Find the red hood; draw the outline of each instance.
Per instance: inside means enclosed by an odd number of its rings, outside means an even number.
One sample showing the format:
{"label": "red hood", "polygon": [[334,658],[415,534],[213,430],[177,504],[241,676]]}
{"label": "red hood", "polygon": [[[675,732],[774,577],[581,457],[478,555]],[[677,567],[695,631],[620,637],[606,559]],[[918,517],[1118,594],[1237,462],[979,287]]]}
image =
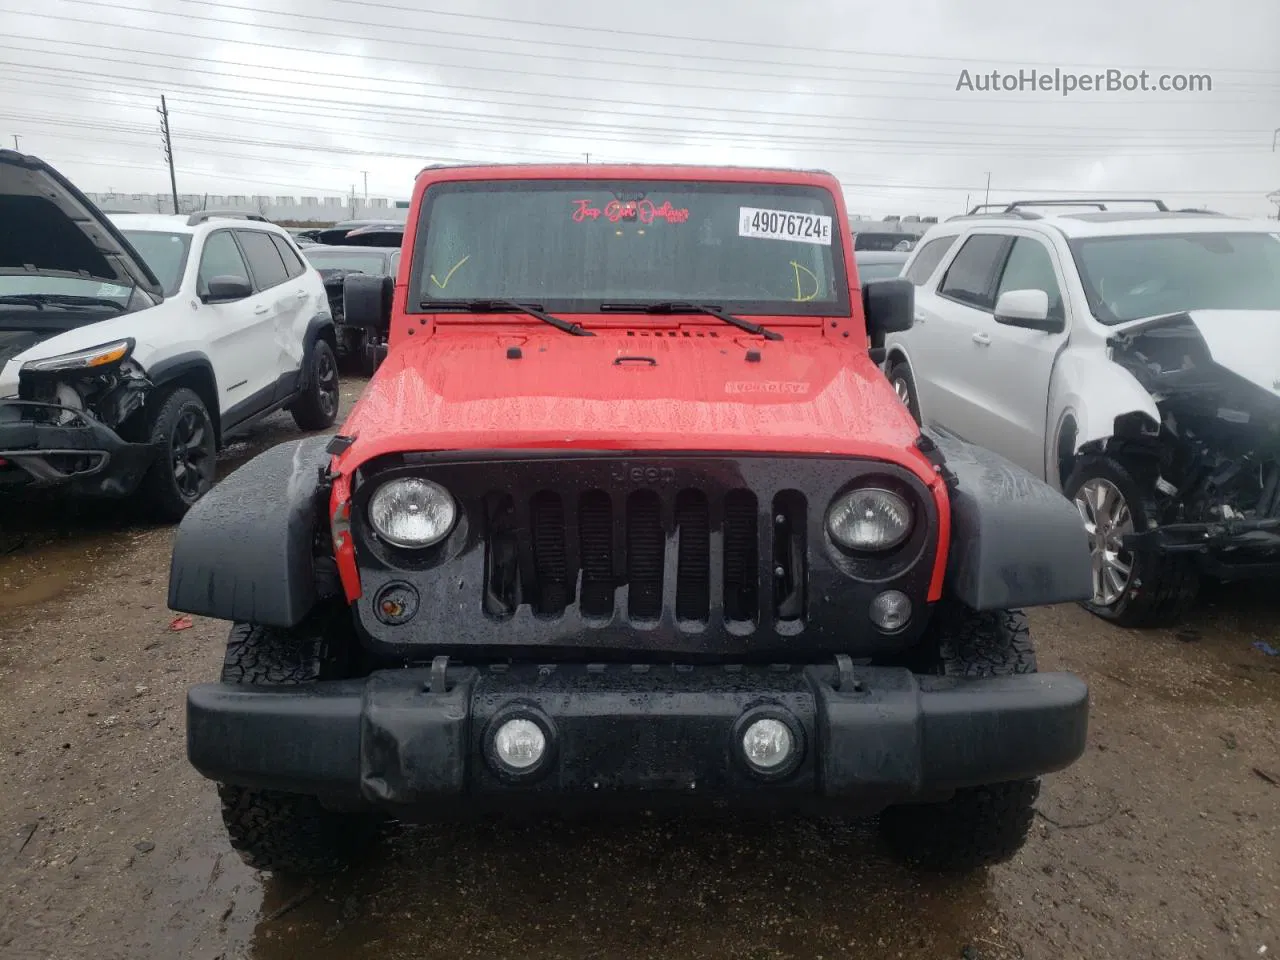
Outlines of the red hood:
{"label": "red hood", "polygon": [[[750,336],[691,328],[687,331],[654,330],[645,335],[606,331],[593,338],[577,338],[553,331],[512,333],[448,331],[398,345],[386,359],[340,431],[357,439],[337,464],[344,474],[378,454],[409,450],[568,448],[591,450],[764,452],[861,456],[904,463],[933,480],[932,469],[913,445],[919,430],[877,367],[848,341],[831,341],[816,330],[788,330],[784,342],[765,342]],[[639,360],[616,363],[619,357],[650,357],[655,363]],[[519,346],[522,358],[508,359],[508,349]],[[758,361],[748,361],[748,351],[758,351]]]}

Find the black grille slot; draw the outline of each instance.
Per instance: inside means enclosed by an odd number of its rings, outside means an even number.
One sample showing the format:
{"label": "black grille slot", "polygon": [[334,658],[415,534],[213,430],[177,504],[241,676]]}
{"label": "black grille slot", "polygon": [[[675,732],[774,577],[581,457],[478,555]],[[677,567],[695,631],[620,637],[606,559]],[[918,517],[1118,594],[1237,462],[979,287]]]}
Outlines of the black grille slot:
{"label": "black grille slot", "polygon": [[579,531],[582,577],[580,605],[583,615],[591,617],[609,618],[613,613],[615,589],[612,504],[609,495],[602,491],[590,491],[581,497],[579,509]]}
{"label": "black grille slot", "polygon": [[806,500],[799,491],[787,490],[775,495],[773,502],[774,529],[773,534],[773,610],[778,621],[799,621],[804,616],[807,572],[805,567],[806,549]]}
{"label": "black grille slot", "polygon": [[484,500],[487,527],[483,608],[488,615],[503,618],[513,615],[519,602],[519,551],[513,497],[504,493],[490,493]]}
{"label": "black grille slot", "polygon": [[628,614],[634,620],[655,620],[661,613],[665,549],[665,538],[662,523],[661,504],[657,494],[650,491],[632,493],[627,502],[626,530],[627,544],[627,570],[629,586]]}
{"label": "black grille slot", "polygon": [[678,619],[705,622],[709,616],[710,596],[710,522],[708,501],[701,491],[687,490],[680,493],[676,499],[675,520],[678,538],[676,593],[676,615]]}
{"label": "black grille slot", "polygon": [[728,494],[725,501],[724,528],[724,607],[726,621],[755,622],[758,616],[759,604],[758,563],[758,511],[756,497],[750,491],[736,490]]}
{"label": "black grille slot", "polygon": [[569,575],[566,551],[565,519],[562,500],[556,493],[543,492],[536,495],[531,502],[531,520],[536,580],[534,610],[541,615],[556,615],[563,611],[569,600]]}

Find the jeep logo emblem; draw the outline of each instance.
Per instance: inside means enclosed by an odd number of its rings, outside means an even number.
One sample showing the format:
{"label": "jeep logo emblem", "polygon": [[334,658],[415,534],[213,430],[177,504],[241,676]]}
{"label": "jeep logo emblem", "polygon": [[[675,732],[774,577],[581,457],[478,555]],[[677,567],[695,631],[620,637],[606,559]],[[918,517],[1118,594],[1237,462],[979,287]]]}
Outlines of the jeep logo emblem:
{"label": "jeep logo emblem", "polygon": [[673,467],[640,466],[628,465],[624,463],[616,466],[613,471],[613,478],[616,482],[639,485],[653,485],[674,482],[677,473]]}

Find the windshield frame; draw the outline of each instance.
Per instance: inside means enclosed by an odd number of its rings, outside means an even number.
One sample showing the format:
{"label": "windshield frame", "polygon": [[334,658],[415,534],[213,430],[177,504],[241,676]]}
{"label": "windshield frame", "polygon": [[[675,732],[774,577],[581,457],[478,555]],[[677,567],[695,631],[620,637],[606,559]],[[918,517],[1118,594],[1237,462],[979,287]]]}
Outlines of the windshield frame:
{"label": "windshield frame", "polygon": [[[120,227],[121,233],[136,252],[138,257],[157,279],[162,289],[162,295],[167,299],[176,295],[182,288],[190,258],[193,234],[178,231],[160,230],[130,229],[126,227]],[[134,244],[133,237],[140,235],[175,237],[182,241],[182,256],[176,272],[172,289],[167,286],[154,265],[149,262],[142,250]]]}
{"label": "windshield frame", "polygon": [[[415,226],[405,315],[420,316],[436,313],[420,295],[426,261],[428,227],[435,202],[445,194],[542,191],[610,190],[616,192],[635,191],[639,185],[647,191],[730,193],[761,196],[761,200],[784,195],[820,198],[824,214],[832,219],[831,241],[832,277],[836,295],[834,301],[756,301],[657,295],[647,299],[714,302],[725,310],[741,317],[816,319],[834,317],[844,318],[853,316],[849,272],[838,199],[824,184],[732,179],[611,175],[544,178],[512,178],[441,180],[430,184],[423,193]],[[644,299],[631,296],[606,296],[577,299],[549,298],[543,296],[523,298],[537,301],[547,312],[580,316],[615,317],[619,314],[600,310],[601,302]]]}
{"label": "windshield frame", "polygon": [[[1174,240],[1214,237],[1237,238],[1248,236],[1270,237],[1275,243],[1280,244],[1280,223],[1276,230],[1256,229],[1231,229],[1204,231],[1125,233],[1071,237],[1067,242],[1091,316],[1100,324],[1107,327],[1119,327],[1160,316],[1189,312],[1187,309],[1163,310],[1148,315],[1126,318],[1115,318],[1106,307],[1094,284],[1094,280],[1087,268],[1084,256],[1084,245],[1091,243],[1117,243],[1129,240],[1169,239]],[[1224,307],[1193,307],[1189,310],[1240,309]]]}

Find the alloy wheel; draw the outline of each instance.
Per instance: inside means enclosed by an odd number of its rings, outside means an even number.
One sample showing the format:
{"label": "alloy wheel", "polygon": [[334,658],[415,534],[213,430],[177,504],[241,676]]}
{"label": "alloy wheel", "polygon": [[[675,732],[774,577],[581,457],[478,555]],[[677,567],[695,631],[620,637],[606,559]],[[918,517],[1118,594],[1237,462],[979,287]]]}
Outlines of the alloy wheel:
{"label": "alloy wheel", "polygon": [[193,501],[199,497],[207,483],[212,481],[214,461],[209,442],[210,426],[206,416],[199,409],[187,409],[181,415],[174,428],[171,439],[171,468],[174,481],[182,497],[188,501]]}
{"label": "alloy wheel", "polygon": [[1133,520],[1128,504],[1116,485],[1103,478],[1093,478],[1086,481],[1075,495],[1074,501],[1084,523],[1090,542],[1093,588],[1093,604],[1100,606],[1111,606],[1123,596],[1132,576],[1133,554],[1122,545],[1122,536],[1133,532]]}
{"label": "alloy wheel", "polygon": [[330,351],[320,351],[317,360],[315,376],[317,383],[318,399],[321,409],[326,417],[336,416],[339,403],[339,377],[336,362]]}

